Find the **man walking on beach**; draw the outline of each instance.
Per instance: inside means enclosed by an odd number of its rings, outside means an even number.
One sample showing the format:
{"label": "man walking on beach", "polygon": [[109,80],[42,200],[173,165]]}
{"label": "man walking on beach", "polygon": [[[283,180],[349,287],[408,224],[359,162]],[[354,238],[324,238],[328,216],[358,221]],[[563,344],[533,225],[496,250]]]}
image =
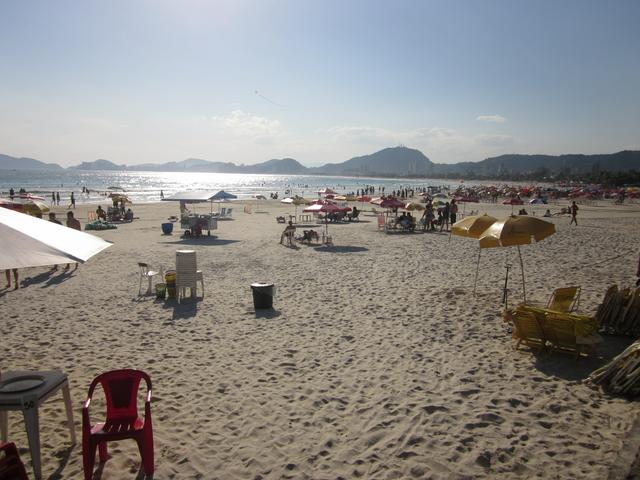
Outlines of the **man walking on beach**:
{"label": "man walking on beach", "polygon": [[578,209],[579,209],[575,201],[573,201],[571,206],[570,207],[571,217],[570,226],[573,222],[577,227],[577,220],[576,218]]}
{"label": "man walking on beach", "polygon": [[[67,218],[66,225],[67,227],[75,229],[81,231],[81,226],[80,222],[76,219],[75,220],[74,215],[72,211],[68,211],[67,214]],[[65,268],[66,271],[70,268],[70,264],[66,264],[68,265]],[[75,266],[74,270],[78,268],[78,263],[76,263]]]}

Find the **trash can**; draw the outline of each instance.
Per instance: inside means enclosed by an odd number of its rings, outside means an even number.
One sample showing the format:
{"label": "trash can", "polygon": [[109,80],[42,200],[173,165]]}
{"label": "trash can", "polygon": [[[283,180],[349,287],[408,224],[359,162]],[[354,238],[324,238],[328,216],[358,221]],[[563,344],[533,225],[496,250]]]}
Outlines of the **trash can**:
{"label": "trash can", "polygon": [[172,270],[165,272],[165,278],[166,290],[167,298],[172,299],[176,299],[176,272]]}
{"label": "trash can", "polygon": [[251,286],[253,297],[254,307],[256,310],[261,309],[268,309],[272,308],[274,292],[275,288],[273,283],[259,283],[252,283]]}
{"label": "trash can", "polygon": [[156,298],[159,299],[165,299],[166,295],[166,284],[164,283],[158,283],[155,285],[156,293]]}
{"label": "trash can", "polygon": [[166,235],[170,235],[172,233],[173,229],[173,223],[162,223],[161,225],[163,233]]}

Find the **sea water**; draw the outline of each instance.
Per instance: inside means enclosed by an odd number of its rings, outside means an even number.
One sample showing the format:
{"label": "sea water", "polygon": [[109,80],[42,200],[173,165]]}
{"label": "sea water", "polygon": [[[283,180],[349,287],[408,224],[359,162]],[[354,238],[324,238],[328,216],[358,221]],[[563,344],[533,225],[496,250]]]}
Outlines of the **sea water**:
{"label": "sea water", "polygon": [[[393,179],[354,177],[288,175],[236,174],[189,172],[154,172],[55,170],[50,171],[28,170],[0,170],[0,196],[7,197],[10,187],[17,191],[22,188],[29,192],[42,196],[49,201],[52,192],[60,192],[61,204],[67,203],[72,191],[78,203],[96,203],[104,201],[106,195],[115,191],[124,191],[134,203],[159,202],[161,190],[166,197],[180,191],[193,190],[226,191],[236,195],[241,199],[249,199],[261,194],[268,198],[273,193],[277,193],[280,199],[290,195],[300,195],[310,199],[317,198],[317,191],[326,187],[332,188],[339,194],[355,193],[367,185],[376,187],[376,196],[379,192],[378,187],[384,187],[385,195],[403,187],[412,188],[432,186],[448,188],[455,186],[448,181],[428,179]],[[82,194],[83,186],[90,190],[89,195]]]}

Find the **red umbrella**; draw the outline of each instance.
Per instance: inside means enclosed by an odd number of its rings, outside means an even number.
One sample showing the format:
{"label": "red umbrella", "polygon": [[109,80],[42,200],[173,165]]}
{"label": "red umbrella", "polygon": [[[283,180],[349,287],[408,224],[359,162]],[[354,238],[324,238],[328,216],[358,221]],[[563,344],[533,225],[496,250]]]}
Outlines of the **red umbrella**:
{"label": "red umbrella", "polygon": [[[342,207],[330,202],[326,201],[321,203],[316,203],[307,207],[302,211],[307,212],[322,212],[327,214],[331,213],[346,212],[352,209],[349,207]],[[325,222],[326,236],[328,236],[328,215],[325,215]]]}
{"label": "red umbrella", "polygon": [[20,211],[20,212],[24,211],[24,205],[21,203],[7,199],[3,198],[0,198],[0,207],[2,207],[16,211]]}
{"label": "red umbrella", "polygon": [[515,198],[510,198],[504,201],[503,204],[508,205],[522,205],[525,203],[521,199],[514,197]]}
{"label": "red umbrella", "polygon": [[388,197],[384,199],[378,204],[383,208],[393,209],[400,208],[404,208],[405,203],[392,197]]}

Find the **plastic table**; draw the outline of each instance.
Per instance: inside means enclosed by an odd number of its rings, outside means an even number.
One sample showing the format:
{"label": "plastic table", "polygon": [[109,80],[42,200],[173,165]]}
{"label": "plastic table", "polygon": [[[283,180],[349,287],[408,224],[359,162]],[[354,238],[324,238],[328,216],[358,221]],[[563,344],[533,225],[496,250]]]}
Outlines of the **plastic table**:
{"label": "plastic table", "polygon": [[0,382],[0,434],[2,441],[7,441],[8,433],[8,411],[22,411],[25,423],[34,473],[37,480],[41,480],[41,464],[39,422],[38,410],[40,405],[57,390],[62,389],[68,423],[72,444],[76,443],[72,408],[67,375],[60,371],[9,371],[1,373]]}

